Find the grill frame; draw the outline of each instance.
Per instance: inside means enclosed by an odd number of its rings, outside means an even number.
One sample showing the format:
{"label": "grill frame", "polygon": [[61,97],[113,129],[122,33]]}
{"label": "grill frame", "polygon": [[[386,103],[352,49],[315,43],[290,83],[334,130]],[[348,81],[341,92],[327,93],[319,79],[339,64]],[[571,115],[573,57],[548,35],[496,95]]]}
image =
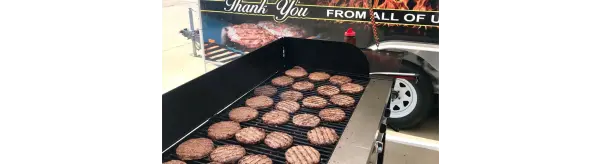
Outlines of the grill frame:
{"label": "grill frame", "polygon": [[384,107],[389,97],[393,79],[384,80],[369,76],[369,61],[363,52],[355,46],[345,43],[320,40],[314,40],[295,38],[281,38],[242,57],[192,80],[164,94],[162,102],[163,111],[162,122],[162,132],[163,157],[169,158],[166,152],[175,150],[177,145],[201,127],[207,127],[206,123],[210,121],[212,117],[217,115],[232,106],[236,102],[249,94],[256,88],[279,72],[293,66],[300,66],[308,70],[315,68],[322,70],[334,70],[335,74],[347,75],[354,79],[358,77],[370,78],[369,82],[359,100],[355,102],[356,107],[345,128],[328,162],[338,164],[363,164],[368,162],[368,156],[374,153],[371,148],[376,140],[373,136],[377,133],[383,113]]}
{"label": "grill frame", "polygon": [[[274,105],[267,109],[259,109],[259,114],[257,118],[247,122],[239,123],[243,128],[252,126],[265,129],[267,134],[273,131],[283,132],[293,136],[293,146],[300,145],[308,145],[318,150],[321,155],[321,164],[328,163],[334,151],[337,144],[322,146],[313,145],[308,141],[306,133],[313,128],[306,128],[293,125],[291,120],[294,115],[307,113],[318,116],[319,109],[311,109],[302,107],[297,111],[290,115],[290,119],[286,124],[277,126],[267,125],[262,122],[261,117],[266,113],[274,109]],[[192,132],[180,141],[185,141],[192,138],[199,138],[203,137],[207,138],[207,130],[210,125],[222,121],[229,121],[228,114],[234,108],[245,106],[245,100],[254,96],[253,89],[247,93],[235,102],[209,119],[208,121]],[[268,156],[277,164],[281,164],[285,163],[285,151],[288,149],[274,149],[270,148],[261,141],[258,145],[247,145],[236,142],[235,137],[227,140],[213,140],[215,146],[230,144],[240,145],[244,147],[248,154],[263,154]],[[343,109],[346,115],[344,121],[336,123],[327,122],[322,120],[318,126],[322,126],[331,128],[335,130],[337,134],[341,137],[349,122],[349,119],[352,118],[356,104],[358,104],[364,90],[356,94],[345,94],[352,97],[355,101],[355,105],[347,108],[337,106],[329,102],[325,108],[329,108],[338,107]],[[326,72],[332,75],[343,75],[351,78],[352,82],[360,85],[366,88],[369,83],[369,77],[362,76],[357,74],[341,73],[329,70],[311,69],[307,69],[308,73],[315,72]],[[316,90],[319,86],[328,85],[334,85],[327,81],[315,82],[310,81],[315,84],[315,88],[309,91],[301,91],[304,98],[311,96],[318,96],[323,97],[329,100],[329,98],[318,94]],[[174,151],[181,142],[163,153],[163,162],[171,160],[178,159]],[[279,95],[284,91],[293,90],[291,86],[279,87],[275,86],[278,90],[276,94],[272,98],[275,104],[280,101]],[[273,78],[284,75],[282,72],[290,68],[288,67],[276,73],[254,88],[265,85],[271,85],[270,82]],[[209,163],[208,157],[202,158],[204,159],[187,161],[189,163]],[[295,78],[295,82],[309,80],[306,76],[302,78]],[[299,100],[300,105],[302,100]]]}

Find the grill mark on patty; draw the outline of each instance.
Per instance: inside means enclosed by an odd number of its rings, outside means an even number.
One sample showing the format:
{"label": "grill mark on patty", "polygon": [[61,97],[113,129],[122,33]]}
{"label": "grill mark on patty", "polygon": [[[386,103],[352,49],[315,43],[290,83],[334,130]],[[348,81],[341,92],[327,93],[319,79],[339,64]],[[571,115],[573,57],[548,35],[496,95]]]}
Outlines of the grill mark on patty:
{"label": "grill mark on patty", "polygon": [[303,98],[303,94],[302,93],[297,91],[289,90],[290,91],[286,91],[280,94],[281,101],[282,100],[297,101]]}
{"label": "grill mark on patty", "polygon": [[293,113],[297,111],[300,107],[299,103],[298,103],[294,101],[284,100],[279,102],[278,102],[275,107],[276,110],[280,110],[285,111],[289,113]]}
{"label": "grill mark on patty", "polygon": [[295,115],[292,121],[295,125],[303,127],[312,127],[317,126],[320,122],[319,116],[318,118],[317,116],[310,114],[297,114],[299,115]]}
{"label": "grill mark on patty", "polygon": [[219,147],[212,152],[210,156],[212,161],[228,163],[229,162],[233,162],[240,159],[246,152],[244,148],[238,145],[225,145]]}
{"label": "grill mark on patty", "polygon": [[291,164],[297,164],[295,163],[303,164],[307,164],[305,163],[312,164],[319,163],[320,161],[320,154],[317,150],[312,147],[299,145],[300,146],[295,146],[287,150],[285,154],[286,158],[286,161]]}
{"label": "grill mark on patty", "polygon": [[310,108],[322,108],[326,106],[327,104],[327,100],[318,96],[311,96],[302,100],[303,105]]}
{"label": "grill mark on patty", "polygon": [[345,113],[342,109],[338,108],[326,108],[328,109],[324,109],[319,112],[319,117],[323,120],[331,122],[338,122],[344,120],[346,116],[345,117]]}
{"label": "grill mark on patty", "polygon": [[317,88],[317,92],[322,95],[329,96],[330,96],[334,95],[339,94],[340,90],[336,87],[331,85],[323,85],[325,86],[321,86]]}
{"label": "grill mark on patty", "polygon": [[264,114],[262,118],[264,123],[271,125],[278,125],[286,123],[289,119],[289,115],[287,112],[278,110],[274,110]]}
{"label": "grill mark on patty", "polygon": [[339,137],[335,131],[333,129],[325,127],[318,127],[311,130],[309,131],[307,135],[309,140],[312,144],[319,145],[327,145],[335,143],[339,138]]}
{"label": "grill mark on patty", "polygon": [[309,161],[317,161],[316,157],[312,155],[311,151],[306,147],[301,147],[304,151],[306,154],[308,162]]}
{"label": "grill mark on patty", "polygon": [[291,146],[292,142],[293,142],[293,138],[291,135],[281,132],[271,132],[265,139],[265,144],[270,147],[275,149],[284,148],[290,146]]}
{"label": "grill mark on patty", "polygon": [[254,144],[259,142],[263,139],[264,139],[266,135],[264,131],[264,129],[253,127],[248,127],[243,129],[242,129],[237,133],[235,134],[236,140],[242,143],[249,144]]}

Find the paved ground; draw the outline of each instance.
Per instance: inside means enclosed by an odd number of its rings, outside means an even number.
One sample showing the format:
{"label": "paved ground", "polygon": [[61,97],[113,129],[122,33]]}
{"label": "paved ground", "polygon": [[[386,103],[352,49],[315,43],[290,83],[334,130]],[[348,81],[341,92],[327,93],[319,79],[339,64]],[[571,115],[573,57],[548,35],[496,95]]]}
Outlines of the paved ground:
{"label": "paved ground", "polygon": [[[205,72],[204,64],[202,59],[191,55],[192,53],[191,41],[179,34],[178,31],[184,28],[189,28],[188,8],[192,8],[197,11],[197,0],[163,0],[163,54],[162,60],[163,72],[163,93],[168,91],[192,79],[201,75]],[[198,15],[197,13],[194,14],[195,20],[194,19],[196,28],[201,24],[197,21]],[[215,68],[215,66],[207,63],[207,69],[211,70]]]}

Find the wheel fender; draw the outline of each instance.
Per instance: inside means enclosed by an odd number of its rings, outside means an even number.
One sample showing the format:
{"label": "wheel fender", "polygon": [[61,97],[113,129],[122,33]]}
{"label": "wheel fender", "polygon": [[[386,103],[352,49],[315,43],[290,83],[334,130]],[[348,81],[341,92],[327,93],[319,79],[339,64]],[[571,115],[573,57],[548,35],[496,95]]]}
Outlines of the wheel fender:
{"label": "wheel fender", "polygon": [[439,79],[439,46],[436,44],[430,44],[420,43],[401,41],[386,41],[380,43],[379,47],[373,45],[367,48],[374,50],[381,50],[395,52],[394,54],[396,57],[398,59],[410,62],[420,67],[431,77],[434,90],[434,93],[439,93],[438,85]]}

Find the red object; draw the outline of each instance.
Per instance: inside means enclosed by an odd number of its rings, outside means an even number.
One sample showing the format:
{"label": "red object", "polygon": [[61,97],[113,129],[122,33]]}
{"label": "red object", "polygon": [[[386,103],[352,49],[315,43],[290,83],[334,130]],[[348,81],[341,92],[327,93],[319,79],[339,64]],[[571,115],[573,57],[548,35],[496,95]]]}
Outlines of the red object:
{"label": "red object", "polygon": [[345,36],[355,36],[355,33],[352,28],[347,28],[349,29],[345,32]]}

